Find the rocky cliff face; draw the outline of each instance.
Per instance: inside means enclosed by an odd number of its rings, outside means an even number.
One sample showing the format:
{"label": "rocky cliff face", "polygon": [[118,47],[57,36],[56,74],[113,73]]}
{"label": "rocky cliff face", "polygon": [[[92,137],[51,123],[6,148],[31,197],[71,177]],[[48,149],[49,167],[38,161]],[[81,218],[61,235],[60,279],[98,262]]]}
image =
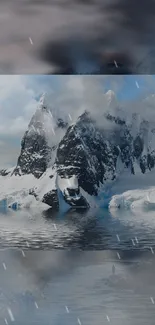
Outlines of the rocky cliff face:
{"label": "rocky cliff face", "polygon": [[14,173],[19,175],[24,174],[28,174],[32,173],[35,177],[39,178],[46,170],[51,158],[52,152],[54,149],[54,145],[52,148],[49,143],[49,136],[54,136],[52,134],[53,122],[51,114],[45,101],[45,96],[43,96],[40,101],[39,106],[37,110],[33,116],[28,126],[28,130],[25,133],[21,142],[21,150]]}
{"label": "rocky cliff face", "polygon": [[[141,121],[139,125],[134,125],[135,114],[133,114],[131,122],[129,123],[119,117],[116,117],[109,114],[105,114],[105,118],[110,121],[111,125],[108,132],[104,130],[104,123],[103,125],[103,129],[99,129],[95,121],[93,121],[89,113],[85,113],[80,116],[76,124],[69,127],[64,137],[61,141],[57,149],[56,164],[58,174],[62,177],[72,177],[72,175],[76,175],[78,179],[79,185],[85,192],[91,195],[97,196],[100,188],[116,179],[119,173],[126,169],[129,173],[134,174],[137,172],[137,165],[139,166],[139,170],[142,174],[154,168],[155,162],[155,151],[152,147],[155,142],[153,141],[154,133],[147,121]],[[121,169],[120,171],[118,164],[121,163]]]}
{"label": "rocky cliff face", "polygon": [[[94,120],[89,112],[84,112],[73,125],[67,126],[59,118],[59,123],[62,128],[66,127],[64,135],[57,146],[55,160],[53,165],[57,175],[65,185],[61,186],[55,184],[53,190],[51,182],[51,189],[43,196],[42,200],[54,208],[59,208],[60,204],[58,195],[60,191],[66,203],[73,207],[82,206],[88,208],[89,204],[84,194],[81,194],[81,189],[87,194],[94,197],[98,195],[100,190],[104,190],[107,184],[112,183],[125,168],[129,173],[134,174],[137,172],[137,165],[139,166],[139,170],[142,174],[153,168],[155,164],[155,152],[153,148],[154,144],[154,130],[147,121],[139,119],[138,115],[133,113],[130,123],[126,121],[121,112],[113,92],[109,91],[107,94],[107,113],[104,113],[103,120],[103,127]],[[68,185],[70,181],[75,176],[77,180],[77,186]],[[108,123],[108,129],[104,128],[104,122]]]}
{"label": "rocky cliff face", "polygon": [[21,142],[21,151],[20,155],[18,159],[17,166],[14,171],[15,176],[16,175],[27,174],[31,174],[31,173],[37,178],[38,178],[46,171],[49,161],[50,163],[50,158],[52,151],[50,147],[48,146],[44,136],[39,134],[33,133],[33,137],[27,130]]}
{"label": "rocky cliff face", "polygon": [[78,178],[79,186],[90,195],[97,195],[99,186],[103,183],[106,179],[111,180],[115,179],[115,173],[116,163],[118,152],[117,148],[109,143],[105,138],[103,133],[99,130],[90,116],[89,113],[85,113],[80,116],[76,124],[69,127],[64,137],[60,143],[57,152],[56,161],[56,165],[58,174],[62,177],[70,177],[75,174]]}
{"label": "rocky cliff face", "polygon": [[40,100],[39,106],[32,118],[28,126],[28,130],[25,133],[21,142],[21,150],[14,173],[15,175],[28,174],[33,174],[36,178],[40,178],[41,175],[45,172],[47,168],[51,163],[53,157],[55,157],[55,152],[57,145],[57,141],[55,133],[59,129],[64,129],[67,127],[67,123],[60,118],[56,121],[55,121],[49,108],[46,99],[45,93]]}

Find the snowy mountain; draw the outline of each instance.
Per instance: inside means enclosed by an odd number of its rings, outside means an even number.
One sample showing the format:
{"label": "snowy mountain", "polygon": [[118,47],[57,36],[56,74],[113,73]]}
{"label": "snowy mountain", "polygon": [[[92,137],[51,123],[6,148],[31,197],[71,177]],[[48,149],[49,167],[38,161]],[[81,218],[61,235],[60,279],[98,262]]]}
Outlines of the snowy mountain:
{"label": "snowy mountain", "polygon": [[78,179],[79,185],[84,191],[91,195],[97,195],[100,182],[102,185],[107,178],[113,180],[115,177],[115,167],[117,156],[117,149],[113,146],[106,140],[102,131],[98,129],[94,122],[91,118],[89,113],[85,113],[81,115],[75,124],[69,127],[64,137],[61,141],[58,147],[57,152],[56,160],[55,164],[57,169],[57,173],[64,178],[69,178],[76,174]]}
{"label": "snowy mountain", "polygon": [[[18,193],[14,190],[15,195],[11,197],[14,200],[20,197],[20,190],[23,194],[26,188],[27,197],[26,204],[34,198],[36,203],[42,202],[56,210],[72,208],[85,208],[99,204],[103,205],[103,201],[109,202],[113,187],[117,191],[117,187],[118,181],[122,179],[124,174],[134,177],[147,174],[155,167],[155,127],[154,123],[146,120],[137,113],[131,114],[130,118],[126,119],[123,113],[123,107],[120,106],[115,95],[112,91],[108,91],[105,95],[107,101],[102,114],[103,124],[98,122],[94,114],[88,111],[83,112],[74,123],[70,124],[60,116],[53,114],[46,101],[46,96],[42,97],[37,110],[31,120],[23,138],[21,144],[21,152],[16,167],[11,174],[5,170],[1,171],[2,184],[7,181],[6,193],[0,188],[0,195],[12,193],[10,188],[10,193],[8,189],[14,178],[16,189],[16,178],[20,182],[21,176],[21,191],[19,186]],[[28,183],[24,180],[27,175],[32,176],[33,181]],[[22,193],[21,205],[23,201],[23,195]]]}
{"label": "snowy mountain", "polygon": [[18,159],[17,165],[14,171],[15,175],[29,174],[33,174],[37,179],[41,176],[52,163],[52,161],[55,157],[55,152],[57,145],[57,138],[55,133],[59,129],[64,129],[68,125],[61,119],[55,120],[50,109],[49,110],[48,104],[46,98],[46,94],[42,94],[44,95],[41,97],[39,105],[28,126],[28,130],[25,133],[23,138],[21,142],[21,152]]}

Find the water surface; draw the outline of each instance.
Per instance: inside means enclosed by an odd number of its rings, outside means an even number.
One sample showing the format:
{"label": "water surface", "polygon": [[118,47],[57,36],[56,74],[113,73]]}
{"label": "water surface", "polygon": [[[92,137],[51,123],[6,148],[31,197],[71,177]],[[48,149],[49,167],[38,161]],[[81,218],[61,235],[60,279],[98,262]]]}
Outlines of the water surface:
{"label": "water surface", "polygon": [[66,249],[103,250],[112,249],[121,250],[150,250],[150,248],[155,246],[155,212],[141,212],[134,214],[130,211],[125,210],[123,211],[119,210],[112,214],[107,210],[102,209],[96,210],[82,211],[75,211],[71,210],[66,213],[60,213],[54,214],[49,210],[42,213],[38,211],[25,210],[21,211],[10,211],[5,213],[1,210],[0,219],[0,247],[13,247],[29,249],[29,248],[38,249]]}
{"label": "water surface", "polygon": [[[117,325],[144,325],[146,324],[153,325],[155,312],[154,305],[155,290],[154,277],[155,265],[154,256],[149,253],[141,255],[132,251],[130,255],[126,252],[120,261],[114,252],[110,251],[89,252],[85,252],[39,251],[25,251],[24,257],[20,251],[10,250],[0,251],[0,323],[5,325],[4,318],[10,325],[11,321],[9,311],[11,310],[14,320],[14,325],[31,325],[36,324],[40,325],[44,324],[49,325],[70,325],[75,324],[98,325],[110,323]],[[115,274],[112,274],[112,266],[115,265]]]}

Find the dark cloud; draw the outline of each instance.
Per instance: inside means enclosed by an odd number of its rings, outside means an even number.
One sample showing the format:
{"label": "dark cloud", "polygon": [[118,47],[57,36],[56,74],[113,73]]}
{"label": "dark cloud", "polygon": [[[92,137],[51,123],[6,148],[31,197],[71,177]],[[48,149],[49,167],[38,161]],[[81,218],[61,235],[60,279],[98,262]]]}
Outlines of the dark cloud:
{"label": "dark cloud", "polygon": [[47,42],[43,47],[37,54],[40,58],[48,63],[48,64],[55,65],[55,73],[62,74],[108,74],[129,74],[133,73],[130,57],[125,53],[120,54],[116,53],[102,54],[100,47],[100,42],[97,40],[93,40],[89,42],[69,39],[65,39],[67,40],[51,41]]}
{"label": "dark cloud", "polygon": [[120,18],[118,21],[118,25],[120,24],[121,28],[124,29],[128,29],[135,35],[133,36],[138,36],[139,41],[145,42],[146,40],[150,38],[150,33],[154,32],[155,26],[154,20],[155,16],[155,1],[153,0],[143,0],[139,1],[131,0],[117,0],[116,2],[112,4],[109,2],[108,7],[107,5],[108,10],[112,11],[116,14],[119,14]]}
{"label": "dark cloud", "polygon": [[[109,2],[107,5],[107,12],[109,12],[117,18],[115,22],[115,28],[116,34],[114,31],[113,36],[118,35],[117,37],[118,41],[117,45],[120,46],[121,41],[124,47],[128,48],[130,54],[133,60],[133,72],[140,74],[155,74],[155,66],[154,55],[155,51],[154,46],[155,20],[155,0],[144,0],[140,1],[128,0],[117,0],[113,3]],[[112,41],[113,41],[113,37],[110,37]]]}
{"label": "dark cloud", "polygon": [[[108,1],[75,1],[73,4],[86,5],[88,3],[94,6],[95,13],[100,14],[99,19],[99,25],[96,31],[95,38],[91,33],[82,40],[76,40],[73,34],[71,38],[66,37],[55,41],[49,39],[42,47],[40,54],[41,59],[51,65],[56,65],[56,72],[64,74],[88,73],[101,74],[121,74],[148,73],[155,73],[155,65],[153,59],[152,46],[155,26],[154,22],[155,14],[155,0],[150,0],[148,1],[144,0],[140,3],[137,3],[133,0],[124,0]],[[83,64],[77,73],[76,71],[79,58],[82,61],[90,61],[91,68],[83,68],[84,64]],[[119,54],[120,60],[116,67],[114,63]],[[107,17],[109,17],[108,24],[107,23]],[[74,50],[74,57],[73,54],[73,48]]]}
{"label": "dark cloud", "polygon": [[[81,73],[108,74],[151,73],[155,72],[154,52],[153,49],[155,26],[155,0],[144,0],[135,2],[134,0],[61,0],[25,0],[21,1],[17,0],[12,1],[7,0],[0,3],[0,21],[1,25],[0,38],[1,51],[0,55],[1,71],[8,73],[29,73],[53,73],[72,74]],[[117,69],[111,61],[111,53],[113,53],[113,57],[120,55],[121,59]],[[33,41],[33,47],[29,41],[29,36]],[[14,50],[10,50],[11,44],[13,44]],[[6,66],[10,67],[6,70]]]}

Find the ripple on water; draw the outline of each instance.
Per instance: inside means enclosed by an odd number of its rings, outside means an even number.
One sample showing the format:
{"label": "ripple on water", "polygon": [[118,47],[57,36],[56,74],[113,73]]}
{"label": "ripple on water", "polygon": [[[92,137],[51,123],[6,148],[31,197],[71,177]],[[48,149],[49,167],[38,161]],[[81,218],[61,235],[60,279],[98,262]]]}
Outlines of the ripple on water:
{"label": "ripple on water", "polygon": [[91,211],[83,213],[74,211],[71,211],[63,215],[55,215],[47,218],[43,215],[39,214],[25,214],[19,212],[12,215],[0,215],[1,228],[0,229],[0,247],[21,247],[27,249],[31,248],[40,249],[64,248],[93,249],[97,249],[102,250],[106,249],[127,250],[145,250],[155,246],[154,223],[147,223],[147,214],[141,219],[137,216],[124,212],[123,215],[119,214],[114,218],[108,211],[101,210],[99,211]]}

